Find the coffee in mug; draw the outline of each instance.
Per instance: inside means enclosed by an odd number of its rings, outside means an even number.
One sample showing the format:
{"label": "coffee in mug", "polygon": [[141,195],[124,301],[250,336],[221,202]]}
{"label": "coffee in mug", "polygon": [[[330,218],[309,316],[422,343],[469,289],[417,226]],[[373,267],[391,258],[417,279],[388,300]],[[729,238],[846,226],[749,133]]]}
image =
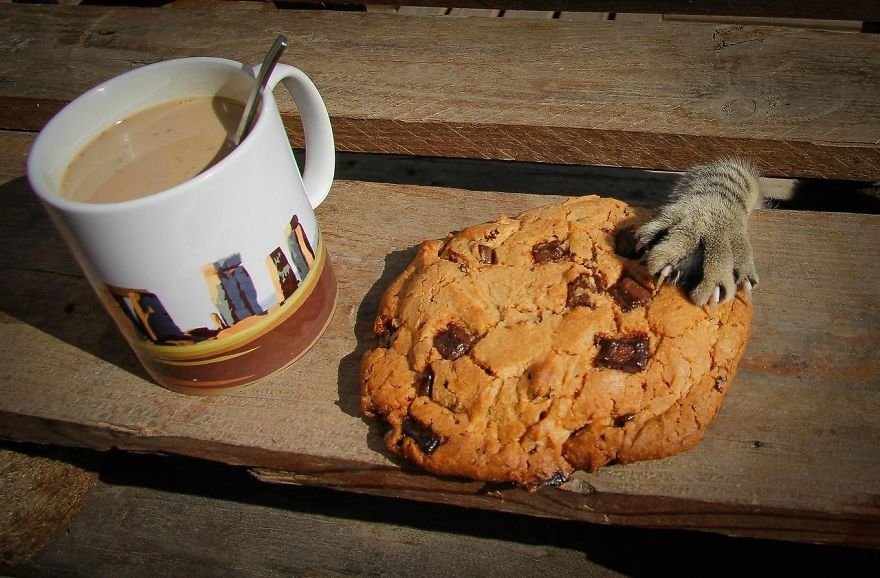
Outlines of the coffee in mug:
{"label": "coffee in mug", "polygon": [[[305,354],[323,333],[332,318],[337,296],[336,276],[314,210],[328,194],[333,179],[335,159],[333,137],[326,108],[314,84],[298,69],[279,63],[271,74],[256,120],[248,134],[233,148],[223,143],[240,121],[239,107],[254,86],[255,68],[224,59],[194,57],[161,62],[130,71],[83,94],[58,113],[39,134],[28,157],[28,178],[106,308],[151,376],[167,388],[188,393],[214,393],[246,385],[275,373]],[[280,82],[291,92],[303,122],[308,158],[302,174],[297,166],[271,89]],[[139,136],[114,134],[142,125]]]}
{"label": "coffee in mug", "polygon": [[234,148],[234,135],[244,111],[244,104],[231,99],[213,96],[190,96],[157,105],[120,120],[103,131],[79,152],[64,172],[60,187],[60,195],[71,200],[92,203],[118,202],[142,197],[171,188],[201,173],[221,160]]}

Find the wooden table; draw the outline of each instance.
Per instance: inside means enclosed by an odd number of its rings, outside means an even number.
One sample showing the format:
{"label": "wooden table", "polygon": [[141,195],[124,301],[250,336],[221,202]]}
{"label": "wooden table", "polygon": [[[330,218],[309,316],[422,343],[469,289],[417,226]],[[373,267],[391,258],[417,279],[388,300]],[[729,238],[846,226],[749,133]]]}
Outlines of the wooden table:
{"label": "wooden table", "polygon": [[[880,216],[839,213],[757,210],[751,228],[761,280],[752,335],[735,384],[702,443],[680,456],[579,474],[561,488],[533,492],[424,475],[392,459],[382,448],[376,427],[358,415],[357,363],[369,343],[368,328],[383,288],[408,263],[417,242],[481,221],[561,199],[552,196],[339,180],[318,213],[339,276],[340,303],[330,329],[315,349],[288,371],[237,393],[219,397],[185,397],[151,385],[107,317],[26,184],[23,165],[34,132],[67,101],[98,81],[153,61],[195,53],[255,62],[278,30],[292,38],[284,60],[305,70],[317,84],[329,107],[340,151],[623,166],[678,170],[727,152],[752,157],[769,176],[880,180],[880,37],[764,27],[479,19],[413,18],[395,15],[288,11],[246,11],[253,33],[244,37],[233,32],[244,11],[11,6],[0,4],[0,31],[9,39],[0,50],[0,194],[3,198],[0,297],[0,437],[20,441],[185,455],[252,468],[260,479],[554,518],[651,527],[701,529],[733,535],[877,547],[880,540],[880,354],[876,347],[880,317],[874,287],[880,265]],[[295,144],[301,131],[290,100],[279,94],[282,112]],[[600,193],[587,181],[571,194]]]}

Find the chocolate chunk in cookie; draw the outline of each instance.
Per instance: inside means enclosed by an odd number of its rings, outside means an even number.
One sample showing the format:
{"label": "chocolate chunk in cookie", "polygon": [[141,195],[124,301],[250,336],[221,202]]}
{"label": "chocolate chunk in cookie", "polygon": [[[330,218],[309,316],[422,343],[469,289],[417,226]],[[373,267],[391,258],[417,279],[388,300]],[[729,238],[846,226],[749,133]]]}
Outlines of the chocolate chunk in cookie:
{"label": "chocolate chunk in cookie", "polygon": [[616,284],[609,288],[608,292],[620,307],[622,311],[626,312],[645,305],[651,299],[651,292],[629,276],[623,276]]}
{"label": "chocolate chunk in cookie", "polygon": [[429,428],[412,418],[408,417],[403,421],[402,428],[403,434],[413,440],[425,454],[430,454],[434,452],[440,444],[440,438]]}
{"label": "chocolate chunk in cookie", "polygon": [[549,262],[558,262],[566,259],[569,254],[568,250],[564,247],[561,241],[555,239],[550,241],[537,244],[531,249],[533,259],[536,264],[541,264]]}
{"label": "chocolate chunk in cookie", "polygon": [[444,250],[442,254],[443,258],[451,262],[459,264],[459,270],[464,273],[468,272],[467,260],[464,256],[457,252],[453,250]]}
{"label": "chocolate chunk in cookie", "polygon": [[482,244],[478,246],[479,261],[484,264],[497,264],[497,256],[495,250],[491,247]]}
{"label": "chocolate chunk in cookie", "polygon": [[474,336],[466,329],[458,324],[450,323],[446,328],[437,333],[434,339],[434,346],[443,358],[450,360],[454,360],[468,353],[473,346],[476,340]]}
{"label": "chocolate chunk in cookie", "polygon": [[649,358],[648,343],[648,337],[644,334],[614,338],[597,335],[596,342],[599,347],[599,352],[596,358],[596,366],[619,370],[631,373],[635,373],[643,371],[647,365]]}
{"label": "chocolate chunk in cookie", "polygon": [[434,374],[433,370],[429,365],[419,376],[417,380],[417,389],[418,395],[422,396],[431,397],[433,392]]}

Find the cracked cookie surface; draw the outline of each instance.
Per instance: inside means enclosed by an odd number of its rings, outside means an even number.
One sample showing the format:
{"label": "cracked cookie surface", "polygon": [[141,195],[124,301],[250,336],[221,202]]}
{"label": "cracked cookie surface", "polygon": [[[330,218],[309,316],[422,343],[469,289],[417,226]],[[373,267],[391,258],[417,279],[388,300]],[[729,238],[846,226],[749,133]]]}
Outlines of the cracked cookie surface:
{"label": "cracked cookie surface", "polygon": [[529,486],[563,483],[574,469],[593,471],[610,462],[623,463],[672,455],[693,446],[716,415],[746,344],[752,306],[738,298],[721,305],[714,316],[693,304],[679,288],[667,284],[654,294],[654,283],[636,251],[635,231],[649,215],[616,200],[590,196],[473,226],[441,240],[423,242],[414,260],[384,293],[374,325],[378,345],[363,356],[361,367],[362,409],[367,416],[381,415],[390,427],[384,439],[388,449],[435,473]]}

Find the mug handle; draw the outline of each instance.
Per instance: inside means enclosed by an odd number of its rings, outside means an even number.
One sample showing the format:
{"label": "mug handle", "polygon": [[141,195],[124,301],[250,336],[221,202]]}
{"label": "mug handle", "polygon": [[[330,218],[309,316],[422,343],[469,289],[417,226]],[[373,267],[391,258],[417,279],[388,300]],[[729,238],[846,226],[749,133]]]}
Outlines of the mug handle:
{"label": "mug handle", "polygon": [[[266,91],[271,92],[279,82],[283,83],[294,99],[302,120],[306,145],[307,159],[302,171],[302,176],[305,192],[314,210],[326,197],[333,182],[335,167],[335,148],[332,130],[327,109],[316,87],[304,73],[295,67],[278,63],[268,81]],[[258,65],[254,70],[255,75],[259,69]]]}

